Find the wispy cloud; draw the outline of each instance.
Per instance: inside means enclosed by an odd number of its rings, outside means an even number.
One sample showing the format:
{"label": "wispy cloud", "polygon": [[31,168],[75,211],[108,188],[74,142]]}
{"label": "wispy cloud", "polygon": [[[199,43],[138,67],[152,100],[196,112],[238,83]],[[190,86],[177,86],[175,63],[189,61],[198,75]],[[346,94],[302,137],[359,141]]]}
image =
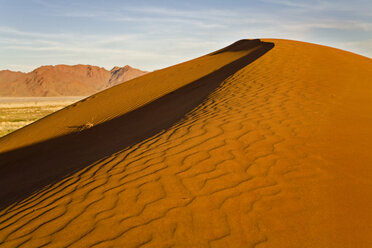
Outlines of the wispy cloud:
{"label": "wispy cloud", "polygon": [[[6,27],[0,27],[0,33],[14,35],[11,37],[0,36],[0,54],[12,54],[21,52],[26,56],[32,60],[37,58],[42,61],[50,61],[48,62],[41,62],[34,66],[35,67],[45,64],[76,64],[80,63],[95,64],[103,66],[109,69],[116,65],[129,64],[148,70],[158,69],[191,58],[186,56],[182,51],[209,46],[209,41],[201,47],[199,41],[196,45],[195,40],[189,39],[182,40],[175,38],[166,40],[167,43],[176,43],[171,48],[167,48],[167,52],[161,52],[162,42],[155,40],[148,41],[139,34],[123,35],[122,34],[109,36],[105,35],[80,35],[52,33],[28,32]],[[0,66],[10,69],[17,70],[21,68],[27,68],[27,72],[32,69],[29,65],[15,67],[7,62],[4,66],[0,62]],[[151,46],[157,47],[158,49],[151,48]],[[162,61],[158,60],[162,57]]]}
{"label": "wispy cloud", "polygon": [[372,7],[372,2],[368,0],[357,1],[358,3],[346,0],[332,1],[323,0],[307,1],[283,0],[260,0],[263,2],[275,4],[280,5],[291,8],[302,9],[309,12],[318,11],[329,11],[334,12],[341,11],[354,12],[360,15],[360,14],[368,16],[371,16],[370,7]]}
{"label": "wispy cloud", "polygon": [[73,37],[73,34],[61,33],[45,33],[35,32],[23,31],[15,28],[4,26],[0,26],[0,33],[15,35],[22,36],[31,37],[50,38],[56,38],[60,39],[62,38]]}
{"label": "wispy cloud", "polygon": [[[178,10],[173,8],[157,7],[136,8],[132,7],[123,7],[115,9],[99,10],[86,10],[78,12],[62,12],[57,15],[69,17],[92,18],[100,18],[107,21],[126,22],[134,23],[141,25],[151,24],[153,26],[162,27],[168,25],[188,25],[202,29],[221,28],[235,28],[231,25],[242,24],[275,25],[291,29],[293,28],[297,29],[326,28],[345,30],[357,30],[372,31],[372,24],[371,20],[362,20],[363,15],[359,14],[366,9],[359,9],[358,19],[347,19],[340,17],[332,17],[324,16],[320,18],[313,11],[350,11],[353,5],[342,3],[338,4],[333,2],[321,1],[317,1],[316,4],[303,1],[277,0],[261,0],[262,2],[273,3],[293,8],[294,9],[277,10],[273,13],[264,13],[256,11],[254,8],[244,7],[240,9],[224,10],[213,9],[203,10]],[[305,16],[300,10],[307,13]],[[368,14],[371,15],[371,11],[367,11]]]}

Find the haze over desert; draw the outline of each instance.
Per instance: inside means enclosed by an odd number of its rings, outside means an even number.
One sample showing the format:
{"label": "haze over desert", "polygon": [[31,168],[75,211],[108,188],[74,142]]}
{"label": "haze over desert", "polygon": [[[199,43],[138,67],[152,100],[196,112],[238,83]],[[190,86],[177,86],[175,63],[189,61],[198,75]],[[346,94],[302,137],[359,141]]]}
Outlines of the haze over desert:
{"label": "haze over desert", "polygon": [[[155,4],[148,1],[91,1],[88,6],[81,1],[15,1],[5,0],[1,11],[0,42],[0,108],[0,248],[27,247],[223,247],[244,248],[278,247],[339,248],[372,248],[372,62],[369,43],[372,33],[368,3],[358,0],[353,4],[343,1],[314,2],[265,0],[220,2],[207,0],[183,3],[166,0]],[[256,38],[255,32],[263,37],[269,33],[280,38]],[[120,68],[114,64],[130,64]]]}

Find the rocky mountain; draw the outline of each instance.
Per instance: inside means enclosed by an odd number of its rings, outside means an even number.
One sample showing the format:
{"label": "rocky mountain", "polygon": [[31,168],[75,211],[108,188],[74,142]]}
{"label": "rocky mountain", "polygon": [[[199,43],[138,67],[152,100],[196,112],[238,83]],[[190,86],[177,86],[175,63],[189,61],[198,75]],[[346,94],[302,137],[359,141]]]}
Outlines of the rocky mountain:
{"label": "rocky mountain", "polygon": [[72,66],[66,65],[57,65],[55,66],[42,66],[28,73],[16,72],[6,70],[0,71],[0,96],[81,96],[90,95],[107,88],[121,83],[145,74],[146,72],[140,70],[129,66],[119,67],[115,67],[110,71],[100,67],[88,65],[76,65]]}

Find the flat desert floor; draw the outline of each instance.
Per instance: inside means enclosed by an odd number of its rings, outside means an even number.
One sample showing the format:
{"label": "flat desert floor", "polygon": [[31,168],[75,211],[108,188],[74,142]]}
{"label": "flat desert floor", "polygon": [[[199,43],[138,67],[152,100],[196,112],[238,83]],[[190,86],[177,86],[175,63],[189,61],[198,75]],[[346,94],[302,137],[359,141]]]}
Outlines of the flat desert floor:
{"label": "flat desert floor", "polygon": [[84,97],[0,97],[0,137],[1,137],[44,117],[73,103],[82,99]]}
{"label": "flat desert floor", "polygon": [[150,73],[92,96],[0,139],[0,247],[333,247],[372,247],[372,81],[372,59],[332,48],[301,42],[282,40],[241,40],[221,50],[181,64]]}

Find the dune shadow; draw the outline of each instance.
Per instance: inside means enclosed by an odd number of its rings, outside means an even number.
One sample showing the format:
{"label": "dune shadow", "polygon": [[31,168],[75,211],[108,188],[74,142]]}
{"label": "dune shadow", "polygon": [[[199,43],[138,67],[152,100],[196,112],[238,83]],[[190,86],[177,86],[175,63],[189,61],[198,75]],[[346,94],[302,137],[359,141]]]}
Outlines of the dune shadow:
{"label": "dune shadow", "polygon": [[254,39],[250,40],[242,39],[244,40],[240,40],[228,46],[214,52],[208,55],[216,55],[225,52],[235,52],[244,51],[259,46],[263,43],[260,39]]}
{"label": "dune shadow", "polygon": [[[124,115],[98,125],[70,134],[26,147],[0,154],[0,210],[27,197],[34,192],[48,185],[53,184],[99,160],[140,142],[155,135],[160,132],[169,128],[184,117],[187,113],[196,107],[227,78],[236,72],[257,59],[274,47],[273,43],[254,40],[254,46],[260,45],[260,47],[247,55],[203,77],[144,106]],[[246,49],[252,48],[250,39],[237,42],[241,51],[246,43]]]}

